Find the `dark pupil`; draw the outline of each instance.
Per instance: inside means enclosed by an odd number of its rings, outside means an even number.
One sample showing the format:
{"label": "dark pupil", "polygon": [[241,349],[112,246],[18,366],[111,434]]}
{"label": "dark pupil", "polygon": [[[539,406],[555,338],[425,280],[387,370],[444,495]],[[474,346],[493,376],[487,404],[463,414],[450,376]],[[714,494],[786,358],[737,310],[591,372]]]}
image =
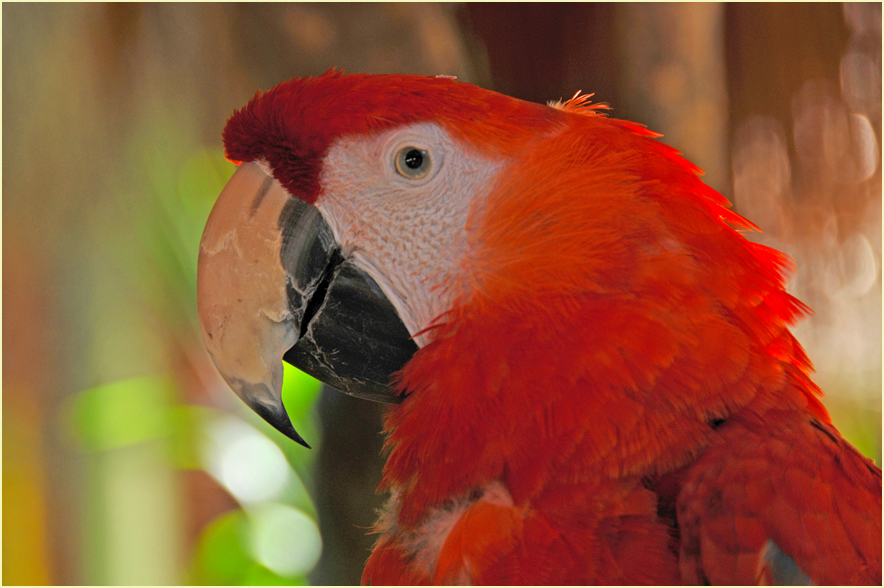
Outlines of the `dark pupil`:
{"label": "dark pupil", "polygon": [[421,152],[416,149],[412,149],[406,153],[405,158],[405,163],[408,168],[413,169],[417,169],[422,166],[423,160],[423,156]]}

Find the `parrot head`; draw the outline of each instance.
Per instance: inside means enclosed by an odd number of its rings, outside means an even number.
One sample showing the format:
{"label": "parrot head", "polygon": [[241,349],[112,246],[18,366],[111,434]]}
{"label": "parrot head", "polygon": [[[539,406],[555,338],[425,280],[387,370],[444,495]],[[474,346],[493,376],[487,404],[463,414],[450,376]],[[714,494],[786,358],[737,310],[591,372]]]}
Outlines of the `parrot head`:
{"label": "parrot head", "polygon": [[[198,308],[205,344],[220,374],[244,402],[284,434],[303,444],[280,401],[284,360],[347,394],[389,403],[400,403],[409,390],[393,379],[423,349],[449,329],[469,323],[457,319],[492,306],[514,324],[513,340],[533,339],[538,346],[569,326],[580,300],[603,299],[642,308],[649,296],[677,299],[701,280],[695,248],[713,260],[718,252],[689,242],[697,232],[733,232],[729,225],[752,225],[722,206],[726,201],[696,178],[697,170],[642,126],[605,117],[581,95],[564,104],[543,105],[526,102],[443,77],[350,74],[332,71],[321,76],[293,79],[257,96],[230,118],[222,134],[227,158],[240,166],[222,192],[208,220],[200,246],[198,273]],[[748,270],[779,273],[785,261],[766,269],[743,247],[731,252]],[[712,280],[702,287],[719,298],[741,295],[735,281]],[[545,333],[526,331],[539,317],[546,321]],[[667,196],[676,185],[679,198]],[[672,355],[672,348],[653,352]]]}
{"label": "parrot head", "polygon": [[[501,163],[501,153],[512,152],[512,136],[533,131],[539,118],[553,118],[542,106],[521,102],[442,77],[345,75],[332,71],[320,77],[291,80],[253,99],[230,119],[223,134],[227,158],[241,165],[222,192],[208,220],[201,243],[198,270],[198,308],[205,343],[220,373],[242,400],[281,432],[302,444],[281,403],[282,361],[287,361],[345,393],[391,404],[402,400],[390,387],[390,379],[428,339],[427,330],[451,305],[457,286],[454,279],[466,253],[465,230],[469,217],[487,195]],[[488,121],[472,129],[472,135],[494,143],[494,150],[472,146],[458,129],[477,119]],[[506,116],[519,116],[524,109],[529,125],[511,126]]]}

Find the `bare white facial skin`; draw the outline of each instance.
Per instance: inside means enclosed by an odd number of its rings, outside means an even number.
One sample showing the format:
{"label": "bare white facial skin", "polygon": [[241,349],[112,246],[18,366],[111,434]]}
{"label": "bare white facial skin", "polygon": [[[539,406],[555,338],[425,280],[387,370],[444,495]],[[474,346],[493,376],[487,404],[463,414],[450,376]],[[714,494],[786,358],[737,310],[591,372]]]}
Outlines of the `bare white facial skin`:
{"label": "bare white facial skin", "polygon": [[[351,136],[339,138],[329,148],[320,177],[321,190],[316,205],[330,226],[346,257],[351,256],[377,282],[397,310],[408,331],[414,335],[432,324],[439,315],[448,310],[458,293],[453,291],[452,284],[466,253],[466,224],[473,207],[482,207],[504,162],[482,156],[452,137],[435,123],[419,123],[390,130],[371,136]],[[412,148],[422,152],[422,166],[412,170],[404,165],[405,156]],[[415,337],[416,345],[423,347],[433,335],[429,333]]]}

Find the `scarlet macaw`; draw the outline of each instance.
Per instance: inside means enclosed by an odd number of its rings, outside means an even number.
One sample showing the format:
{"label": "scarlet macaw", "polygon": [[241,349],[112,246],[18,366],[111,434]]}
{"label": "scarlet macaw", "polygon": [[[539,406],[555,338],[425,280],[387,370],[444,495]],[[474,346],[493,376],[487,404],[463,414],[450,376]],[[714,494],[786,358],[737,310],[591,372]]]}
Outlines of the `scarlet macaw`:
{"label": "scarlet macaw", "polygon": [[277,428],[302,444],[279,398],[284,359],[349,394],[397,404],[385,416],[388,458],[381,487],[392,494],[376,528],[380,536],[364,570],[365,583],[582,584],[803,582],[830,584],[881,583],[881,471],[840,436],[820,401],[807,356],[788,328],[808,309],[783,289],[792,261],[773,249],[746,240],[734,228],[754,228],[698,177],[698,169],[640,125],[607,117],[584,96],[549,106],[525,102],[440,76],[348,75],[333,71],[319,77],[293,79],[257,96],[229,119],[223,135],[227,158],[240,164],[209,217],[200,250],[198,300],[204,340],[222,376],[245,402]]}

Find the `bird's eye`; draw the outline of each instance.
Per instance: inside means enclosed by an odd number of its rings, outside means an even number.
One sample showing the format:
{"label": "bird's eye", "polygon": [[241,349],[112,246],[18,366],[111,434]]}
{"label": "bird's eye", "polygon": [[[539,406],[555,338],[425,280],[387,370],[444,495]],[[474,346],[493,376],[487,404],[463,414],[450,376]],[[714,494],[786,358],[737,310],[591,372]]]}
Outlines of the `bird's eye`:
{"label": "bird's eye", "polygon": [[432,163],[428,151],[412,146],[406,146],[399,150],[396,156],[395,165],[397,172],[404,177],[410,179],[419,179],[424,177],[428,174],[432,167]]}

